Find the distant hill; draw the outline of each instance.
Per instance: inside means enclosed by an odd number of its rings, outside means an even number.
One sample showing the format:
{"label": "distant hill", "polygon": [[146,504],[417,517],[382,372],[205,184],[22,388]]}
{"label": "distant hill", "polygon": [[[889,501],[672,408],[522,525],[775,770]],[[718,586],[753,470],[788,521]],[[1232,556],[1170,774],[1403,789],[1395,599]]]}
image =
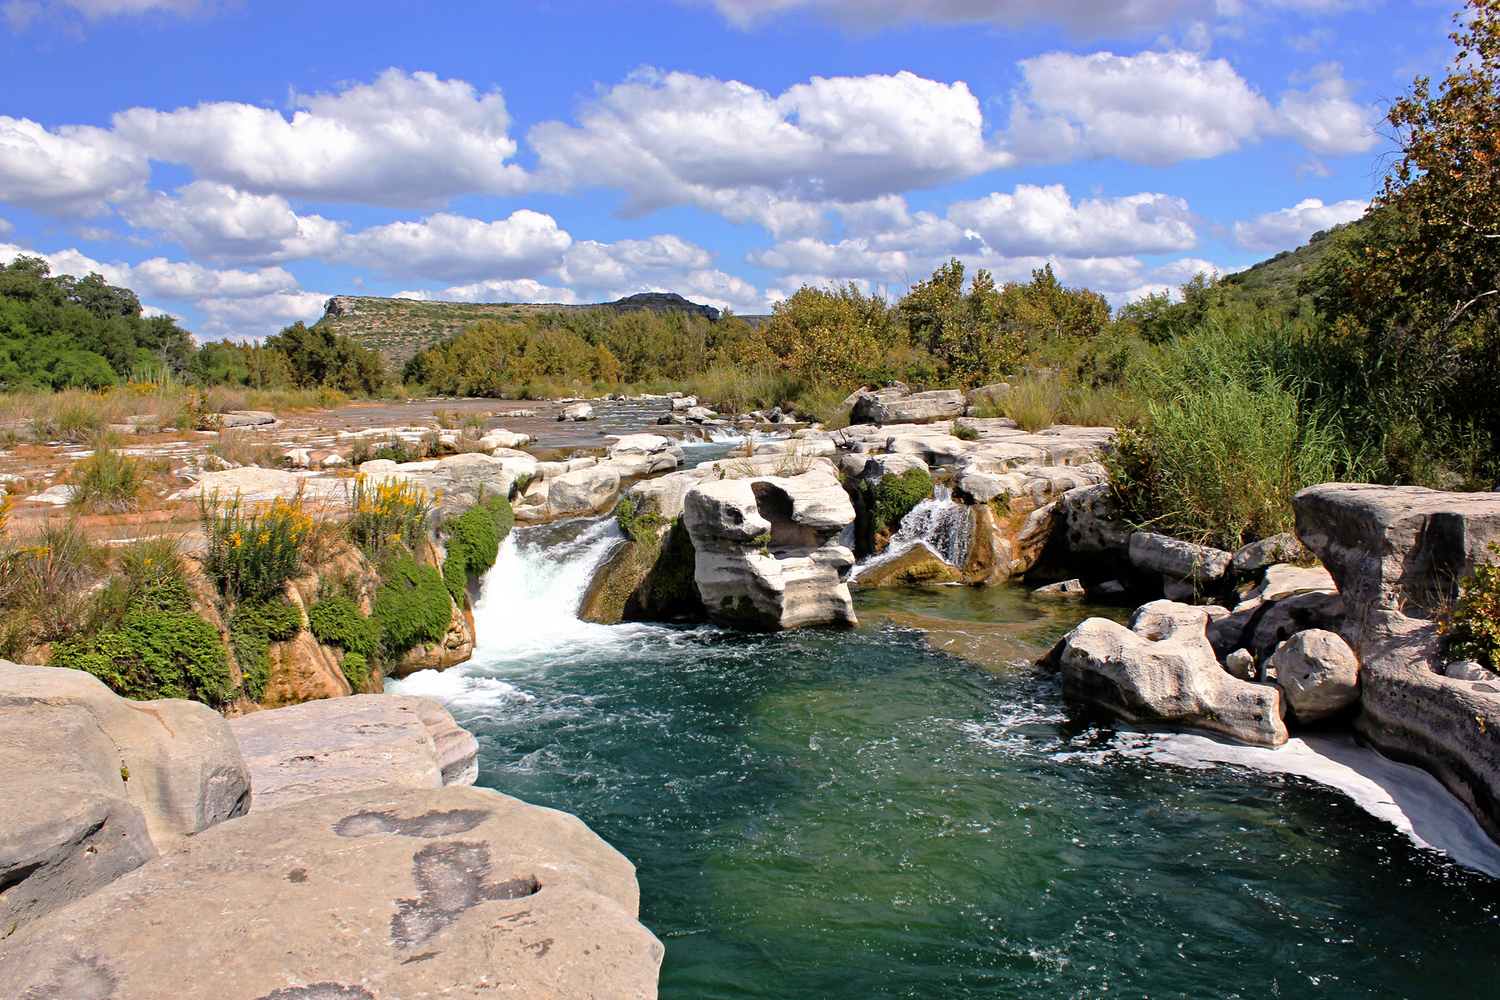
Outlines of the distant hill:
{"label": "distant hill", "polygon": [[1296,312],[1296,283],[1320,261],[1333,244],[1331,237],[1342,230],[1363,225],[1365,220],[1361,219],[1312,234],[1309,243],[1294,250],[1281,252],[1244,270],[1227,275],[1220,280],[1222,284],[1236,286],[1241,293],[1263,305],[1280,304],[1289,312]]}
{"label": "distant hill", "polygon": [[389,367],[396,371],[417,352],[478,322],[491,320],[516,321],[541,314],[609,309],[619,312],[649,310],[658,312],[677,311],[718,322],[721,315],[717,308],[692,302],[678,294],[647,292],[606,303],[591,304],[523,303],[468,303],[341,295],[329,299],[316,326],[345,334],[379,353]]}

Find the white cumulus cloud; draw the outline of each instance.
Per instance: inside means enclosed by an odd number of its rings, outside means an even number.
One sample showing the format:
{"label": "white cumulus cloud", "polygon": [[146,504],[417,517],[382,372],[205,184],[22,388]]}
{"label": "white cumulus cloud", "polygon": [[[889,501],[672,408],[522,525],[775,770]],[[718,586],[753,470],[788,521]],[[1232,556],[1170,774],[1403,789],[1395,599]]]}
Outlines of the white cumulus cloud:
{"label": "white cumulus cloud", "polygon": [[418,277],[452,281],[468,278],[497,279],[528,277],[557,268],[573,240],[550,216],[522,208],[505,219],[489,222],[447,213],[433,215],[416,222],[398,222],[370,228],[346,237],[338,258],[391,277]]}
{"label": "white cumulus cloud", "polygon": [[1248,248],[1274,250],[1292,249],[1303,244],[1315,232],[1358,219],[1366,212],[1369,202],[1350,198],[1327,206],[1319,199],[1306,199],[1289,208],[1261,214],[1250,220],[1235,223],[1232,231],[1234,242]]}
{"label": "white cumulus cloud", "polygon": [[273,334],[286,326],[299,321],[311,324],[322,316],[329,295],[302,291],[272,292],[251,298],[214,298],[195,302],[196,307],[208,316],[201,332],[238,340],[260,339]]}
{"label": "white cumulus cloud", "polygon": [[248,193],[214,181],[195,181],[177,190],[175,198],[157,192],[123,207],[121,213],[133,227],[160,230],[165,237],[181,244],[191,255],[216,263],[279,263],[327,255],[338,247],[344,232],[342,224],[316,215],[298,215],[287,200],[280,196]]}
{"label": "white cumulus cloud", "polygon": [[676,204],[696,205],[738,221],[756,221],[776,231],[806,227],[822,215],[822,202],[857,202],[972,175],[1002,164],[1005,158],[985,142],[980,104],[964,83],[945,84],[904,72],[893,75],[812,79],[775,96],[746,84],[680,73],[638,75],[583,108],[577,127],[554,121],[533,126],[527,137],[538,153],[540,180],[553,188],[606,187],[622,189],[627,195],[625,211],[633,216]]}
{"label": "white cumulus cloud", "polygon": [[150,175],[146,157],[108,130],[87,126],[63,126],[51,131],[34,121],[0,115],[0,199],[46,213],[72,216],[97,214],[105,210],[106,202],[142,188]]}
{"label": "white cumulus cloud", "polygon": [[352,86],[340,92],[300,97],[290,121],[277,111],[241,103],[217,102],[169,111],[136,107],[113,116],[114,134],[131,147],[155,159],[188,165],[199,178],[225,182],[243,190],[326,201],[406,207],[439,207],[455,196],[470,193],[516,193],[529,184],[524,170],[507,162],[516,153],[516,142],[508,136],[510,117],[500,93],[479,94],[471,84],[425,72],[409,74],[391,68],[371,83]]}
{"label": "white cumulus cloud", "polygon": [[1007,255],[1038,255],[1089,256],[1172,252],[1197,246],[1197,234],[1185,201],[1162,194],[1143,193],[1117,198],[1100,197],[1072,203],[1064,185],[1018,185],[1012,194],[994,193],[983,199],[954,203],[946,211],[951,222],[978,233],[993,251]]}
{"label": "white cumulus cloud", "polygon": [[1082,55],[1055,51],[1020,62],[1025,82],[1013,98],[1011,119],[1002,143],[1017,157],[1025,162],[1055,162],[1111,156],[1151,166],[1167,166],[1184,160],[1213,158],[1267,138],[1288,138],[1319,154],[1346,155],[1369,150],[1376,141],[1371,124],[1377,117],[1372,109],[1355,104],[1336,64],[1320,67],[1315,85],[1307,91],[1286,90],[1275,108],[1226,61],[1184,51],[1147,51],[1130,57],[1104,52]]}

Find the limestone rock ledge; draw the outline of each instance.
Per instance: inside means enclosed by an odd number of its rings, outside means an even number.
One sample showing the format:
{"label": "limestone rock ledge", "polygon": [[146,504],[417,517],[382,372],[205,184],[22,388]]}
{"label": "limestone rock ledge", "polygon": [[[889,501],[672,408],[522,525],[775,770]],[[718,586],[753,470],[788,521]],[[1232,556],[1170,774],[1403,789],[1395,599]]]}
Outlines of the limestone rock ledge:
{"label": "limestone rock ledge", "polygon": [[381,789],[315,797],[220,824],[96,892],[23,927],[0,945],[0,996],[100,1000],[171,997],[222,1000],[395,1000],[424,996],[504,995],[521,998],[653,998],[664,947],[637,919],[638,889],[632,865],[575,817],[482,789],[453,787],[437,789]]}
{"label": "limestone rock ledge", "polygon": [[1491,836],[1500,841],[1500,686],[1444,676],[1445,656],[1435,618],[1456,593],[1457,580],[1488,559],[1487,545],[1500,539],[1500,493],[1446,493],[1417,487],[1388,487],[1358,484],[1325,484],[1304,489],[1293,498],[1298,537],[1328,568],[1348,609],[1341,631],[1360,661],[1362,686],[1356,730],[1382,753],[1426,768],[1469,808]]}
{"label": "limestone rock ledge", "polygon": [[430,699],[409,696],[357,695],[256,712],[230,720],[229,726],[249,767],[254,789],[254,810],[259,812],[324,794],[380,787],[432,788],[473,784],[477,776],[477,742],[473,736],[458,726],[445,708]]}

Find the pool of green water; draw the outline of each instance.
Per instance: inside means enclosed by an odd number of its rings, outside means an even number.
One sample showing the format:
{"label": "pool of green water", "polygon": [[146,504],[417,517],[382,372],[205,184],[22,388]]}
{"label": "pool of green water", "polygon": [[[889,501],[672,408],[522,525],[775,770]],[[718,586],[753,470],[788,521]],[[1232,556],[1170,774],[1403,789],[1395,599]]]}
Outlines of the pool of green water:
{"label": "pool of green water", "polygon": [[576,814],[638,866],[642,921],[666,943],[662,998],[1097,998],[1500,997],[1500,882],[1419,847],[1341,793],[1304,779],[1229,766],[1187,767],[1123,753],[1116,725],[1063,701],[1054,677],[1027,665],[1091,609],[1036,601],[1018,588],[943,588],[858,595],[859,628],[747,636],[709,628],[584,625],[566,606],[601,538],[574,542],[578,559],[540,558],[541,538],[507,542],[478,609],[482,647],[473,662],[442,675],[418,675],[400,688],[441,698],[481,741],[481,785]]}

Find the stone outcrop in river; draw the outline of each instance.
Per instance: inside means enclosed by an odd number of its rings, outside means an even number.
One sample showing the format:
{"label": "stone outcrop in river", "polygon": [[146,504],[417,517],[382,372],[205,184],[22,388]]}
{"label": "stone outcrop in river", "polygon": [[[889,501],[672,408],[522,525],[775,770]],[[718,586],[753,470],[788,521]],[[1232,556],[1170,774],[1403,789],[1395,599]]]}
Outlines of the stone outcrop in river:
{"label": "stone outcrop in river", "polygon": [[1493,559],[1486,546],[1500,540],[1500,495],[1447,493],[1416,487],[1327,484],[1302,490],[1293,500],[1299,538],[1320,558],[1336,582],[1348,614],[1341,630],[1359,660],[1363,680],[1356,729],[1382,753],[1422,765],[1467,804],[1492,836],[1500,840],[1500,684],[1444,676],[1446,661],[1435,618],[1456,594],[1457,581],[1479,563]]}
{"label": "stone outcrop in river", "polygon": [[483,788],[451,787],[436,789],[382,789],[318,796],[218,825],[85,898],[22,927],[0,946],[0,996],[89,1000],[159,997],[211,997],[215,1000],[368,1000],[498,992],[530,1000],[654,997],[663,947],[637,920],[638,890],[632,865],[572,815],[534,806]]}
{"label": "stone outcrop in river", "polygon": [[854,509],[838,480],[821,472],[808,472],[798,476],[711,480],[686,491],[682,518],[695,550],[695,579],[710,618],[720,625],[755,630],[774,630],[814,624],[856,624],[845,575],[854,562],[854,553],[838,540],[854,519]]}
{"label": "stone outcrop in river", "polygon": [[1247,743],[1274,747],[1287,741],[1282,693],[1276,685],[1251,682],[1233,677],[1218,662],[1205,633],[1210,614],[1202,608],[1163,600],[1143,605],[1133,616],[1130,629],[1103,618],[1088,618],[1064,638],[1060,652],[1063,692],[1068,696],[1106,710],[1134,722],[1179,724],[1210,730]]}

